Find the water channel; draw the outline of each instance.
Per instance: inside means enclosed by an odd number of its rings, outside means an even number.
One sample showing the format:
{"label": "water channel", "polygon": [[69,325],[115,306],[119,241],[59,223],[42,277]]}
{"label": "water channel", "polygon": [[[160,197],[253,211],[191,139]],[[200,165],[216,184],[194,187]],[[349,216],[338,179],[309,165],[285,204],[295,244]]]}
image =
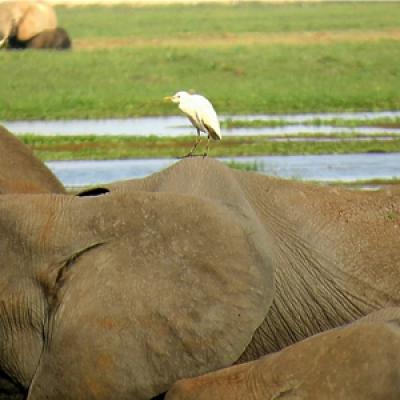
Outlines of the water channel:
{"label": "water channel", "polygon": [[[302,156],[231,157],[223,160],[257,164],[259,172],[280,177],[307,180],[332,181],[338,180],[347,181],[400,177],[400,153],[392,154],[362,154]],[[7,121],[3,123],[11,132],[18,134],[30,133],[40,135],[130,135],[143,136],[154,135],[171,137],[194,134],[194,130],[185,116],[169,116],[120,119],[86,120],[22,121]],[[379,118],[400,118],[400,111],[386,111],[380,112],[287,114],[283,115],[226,115],[220,117],[221,121],[228,120],[255,120],[280,121],[284,126],[272,127],[223,129],[223,136],[273,135],[275,136],[294,135],[301,133],[316,134],[351,133],[365,134],[378,133],[391,135],[400,133],[400,128],[365,127],[360,126],[352,128],[329,126],[329,122],[335,119],[367,121]],[[144,177],[167,167],[178,161],[171,159],[136,159],[130,160],[80,161],[47,162],[49,166],[66,186],[82,186],[110,182],[118,180]],[[314,120],[324,121],[327,125],[305,125],[305,123]],[[297,140],[311,140],[308,138],[300,138]],[[278,137],[273,140],[282,140]]]}
{"label": "water channel", "polygon": [[[364,180],[376,178],[382,178],[389,179],[395,177],[400,177],[400,153],[392,153],[388,154],[356,154],[334,155],[296,156],[271,156],[249,157],[238,157],[222,158],[221,161],[256,162],[260,169],[260,173],[286,178],[290,178],[306,180],[333,181],[339,180],[343,181]],[[179,160],[172,159],[134,159],[128,160],[80,161],[54,161],[46,163],[66,186],[81,186],[104,183],[120,180],[144,177],[168,167]]]}
{"label": "water channel", "polygon": [[[194,134],[195,130],[185,116],[169,116],[165,117],[151,117],[116,119],[80,120],[5,121],[1,123],[13,133],[18,134],[28,133],[38,135],[123,135],[146,136],[150,135],[165,136],[182,136]],[[276,135],[293,135],[301,133],[316,134],[355,133],[368,135],[372,133],[389,134],[400,134],[400,128],[370,127],[341,127],[329,126],[329,121],[334,119],[355,120],[368,120],[387,117],[392,118],[400,117],[400,111],[386,111],[382,112],[328,113],[293,114],[275,115],[226,115],[220,116],[220,120],[253,120],[280,121],[284,126],[271,127],[223,129],[223,136]],[[316,119],[326,121],[326,125],[303,125],[305,123]]]}

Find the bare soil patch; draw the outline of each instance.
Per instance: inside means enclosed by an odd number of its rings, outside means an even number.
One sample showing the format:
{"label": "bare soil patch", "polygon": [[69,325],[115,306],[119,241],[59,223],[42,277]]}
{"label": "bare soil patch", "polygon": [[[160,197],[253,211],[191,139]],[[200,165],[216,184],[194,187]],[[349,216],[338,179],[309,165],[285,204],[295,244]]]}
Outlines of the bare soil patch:
{"label": "bare soil patch", "polygon": [[356,31],[336,32],[332,31],[312,32],[274,33],[267,34],[263,33],[252,33],[215,35],[191,34],[165,38],[137,38],[131,37],[121,38],[109,37],[76,39],[74,42],[74,48],[87,50],[96,49],[108,49],[126,47],[134,47],[132,48],[144,47],[221,47],[257,45],[274,45],[278,44],[291,45],[318,44],[328,44],[336,42],[373,42],[383,40],[400,40],[400,30],[392,30],[388,31]]}

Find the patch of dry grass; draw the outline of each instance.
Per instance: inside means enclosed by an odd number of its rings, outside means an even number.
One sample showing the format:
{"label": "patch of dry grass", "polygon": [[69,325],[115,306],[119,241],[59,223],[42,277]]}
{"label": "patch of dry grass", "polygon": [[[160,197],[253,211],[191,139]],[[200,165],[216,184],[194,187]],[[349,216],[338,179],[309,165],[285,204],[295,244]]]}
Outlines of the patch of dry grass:
{"label": "patch of dry grass", "polygon": [[174,37],[160,38],[138,38],[134,37],[118,38],[113,37],[87,38],[77,39],[74,43],[74,48],[87,50],[100,49],[109,49],[125,47],[134,48],[153,47],[168,48],[172,47],[177,48],[195,48],[218,47],[248,46],[261,45],[311,45],[316,44],[349,43],[366,43],[375,42],[383,40],[389,40],[400,41],[400,30],[392,30],[390,31],[364,31],[342,32],[327,31],[315,32],[269,33],[258,33],[224,34],[220,35],[216,34],[187,34]]}

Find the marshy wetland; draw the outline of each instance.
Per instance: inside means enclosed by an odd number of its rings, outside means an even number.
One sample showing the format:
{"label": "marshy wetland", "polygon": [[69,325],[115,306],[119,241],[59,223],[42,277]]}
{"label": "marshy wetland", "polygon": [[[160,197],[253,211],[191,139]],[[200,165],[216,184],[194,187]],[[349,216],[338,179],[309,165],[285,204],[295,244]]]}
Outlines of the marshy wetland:
{"label": "marshy wetland", "polygon": [[[392,154],[373,154],[369,155],[363,154],[337,155],[339,154],[304,156],[264,156],[242,157],[223,157],[219,159],[233,168],[254,171],[272,176],[282,177],[288,179],[323,182],[328,183],[354,183],[359,182],[364,187],[375,187],[385,184],[400,182],[400,153]],[[179,160],[168,158],[149,159],[102,160],[62,161],[50,161],[46,163],[57,177],[68,187],[79,186],[86,186],[134,178],[143,178],[175,164]]]}
{"label": "marshy wetland", "polygon": [[[368,113],[346,113],[221,116],[224,137],[222,142],[213,143],[212,155],[218,157],[232,167],[290,179],[337,182],[363,182],[364,186],[374,182],[396,183],[400,177],[400,133],[398,112],[372,112]],[[192,146],[193,138],[192,129],[185,117],[169,116],[165,117],[142,117],[127,119],[28,121],[5,122],[6,127],[20,135],[21,139],[30,146],[41,159],[49,161],[48,165],[66,186],[84,186],[124,179],[144,177],[171,165]]]}
{"label": "marshy wetland", "polygon": [[[144,7],[112,6],[57,7],[60,25],[67,27],[73,39],[73,50],[65,53],[41,52],[1,52],[0,74],[7,77],[0,87],[0,120],[34,150],[35,154],[45,161],[143,159],[172,159],[185,153],[194,140],[194,130],[184,117],[176,116],[176,109],[164,103],[163,97],[180,89],[196,90],[211,99],[221,119],[223,141],[212,145],[211,155],[229,160],[231,166],[267,173],[274,173],[256,161],[240,162],[233,157],[297,156],[340,154],[363,154],[364,159],[373,154],[392,154],[400,152],[400,80],[398,65],[400,61],[398,21],[400,17],[400,8],[395,3],[371,2],[372,3],[215,4],[152,6]],[[300,179],[294,171],[288,176]]]}

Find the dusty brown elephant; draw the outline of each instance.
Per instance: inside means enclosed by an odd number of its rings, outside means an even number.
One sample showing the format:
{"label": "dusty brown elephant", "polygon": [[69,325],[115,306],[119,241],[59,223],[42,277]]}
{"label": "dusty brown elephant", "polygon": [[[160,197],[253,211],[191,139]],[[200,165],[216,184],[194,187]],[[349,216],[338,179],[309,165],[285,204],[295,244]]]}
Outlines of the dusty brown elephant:
{"label": "dusty brown elephant", "polygon": [[173,386],[165,400],[264,400],[268,399],[325,400],[398,400],[400,396],[400,308],[378,311],[347,326],[331,330],[311,337],[273,354],[265,356],[255,361],[228,368],[199,377],[180,381]]}
{"label": "dusty brown elephant", "polygon": [[187,159],[151,177],[117,184],[86,192],[82,197],[49,194],[0,196],[0,389],[27,399],[148,399],[166,390],[178,379],[196,376],[276,351],[315,334],[343,325],[382,308],[400,305],[399,283],[400,247],[400,192],[388,190],[376,193],[362,193],[287,181],[232,170],[212,159]]}
{"label": "dusty brown elephant", "polygon": [[34,155],[31,149],[0,125],[0,194],[11,193],[65,193],[64,187],[49,169],[38,159]]}
{"label": "dusty brown elephant", "polygon": [[19,1],[9,1],[0,3],[0,47],[6,47],[10,49],[22,49],[26,48],[45,49],[67,49],[71,47],[71,41],[65,29],[58,27],[56,14],[52,6],[42,1],[21,0]]}

